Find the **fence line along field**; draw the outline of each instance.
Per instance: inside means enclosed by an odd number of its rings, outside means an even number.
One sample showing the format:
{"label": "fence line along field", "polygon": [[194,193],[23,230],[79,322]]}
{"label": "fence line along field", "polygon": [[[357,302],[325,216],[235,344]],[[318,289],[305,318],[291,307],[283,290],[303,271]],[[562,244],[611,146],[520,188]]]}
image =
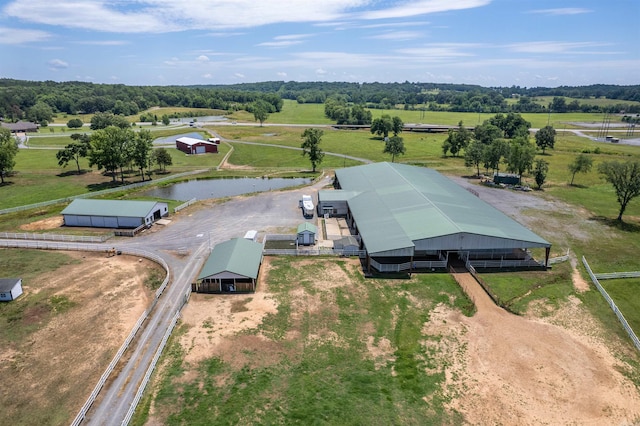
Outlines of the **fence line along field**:
{"label": "fence line along field", "polygon": [[1,249],[0,268],[4,274],[19,275],[23,278],[24,295],[12,302],[0,304],[0,372],[2,379],[0,390],[0,404],[3,408],[0,424],[9,419],[12,424],[39,424],[60,425],[69,424],[90,393],[105,368],[153,297],[153,283],[162,281],[164,270],[151,261],[131,256],[108,256],[103,253],[69,252],[34,250]]}

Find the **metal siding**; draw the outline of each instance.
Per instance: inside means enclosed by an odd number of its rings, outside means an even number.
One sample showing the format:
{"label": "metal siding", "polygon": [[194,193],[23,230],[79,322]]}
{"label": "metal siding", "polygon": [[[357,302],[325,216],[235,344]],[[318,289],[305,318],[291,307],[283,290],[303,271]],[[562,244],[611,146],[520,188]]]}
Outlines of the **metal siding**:
{"label": "metal siding", "polygon": [[91,222],[91,226],[96,227],[101,227],[101,228],[105,227],[105,217],[103,216],[91,216],[90,218]]}
{"label": "metal siding", "polygon": [[142,219],[143,218],[129,217],[118,217],[117,219],[119,228],[136,228],[141,225],[143,224]]}
{"label": "metal siding", "polygon": [[497,249],[507,249],[533,247],[547,247],[542,244],[537,245],[529,241],[525,241],[513,239],[499,238],[482,235],[463,233],[459,233],[445,236],[418,240],[414,241],[417,250],[421,251],[428,250],[474,250]]}
{"label": "metal siding", "polygon": [[89,216],[76,216],[77,220],[77,226],[91,226],[91,217]]}
{"label": "metal siding", "polygon": [[206,153],[206,147],[202,145],[199,145],[195,146],[195,153],[197,154],[201,154]]}
{"label": "metal siding", "polygon": [[105,227],[112,228],[117,228],[118,226],[118,221],[117,217],[105,217],[104,220]]}

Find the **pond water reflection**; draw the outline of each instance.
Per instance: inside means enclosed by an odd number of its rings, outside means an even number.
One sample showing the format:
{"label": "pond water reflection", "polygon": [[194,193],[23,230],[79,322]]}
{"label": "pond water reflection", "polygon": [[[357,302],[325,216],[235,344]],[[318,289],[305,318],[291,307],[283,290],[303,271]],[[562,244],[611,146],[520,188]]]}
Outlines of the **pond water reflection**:
{"label": "pond water reflection", "polygon": [[311,183],[311,178],[232,178],[228,179],[212,179],[192,180],[174,184],[170,186],[152,189],[144,192],[143,195],[150,197],[186,201],[195,198],[199,200],[213,198],[219,198],[239,195],[257,192],[262,192],[307,184]]}

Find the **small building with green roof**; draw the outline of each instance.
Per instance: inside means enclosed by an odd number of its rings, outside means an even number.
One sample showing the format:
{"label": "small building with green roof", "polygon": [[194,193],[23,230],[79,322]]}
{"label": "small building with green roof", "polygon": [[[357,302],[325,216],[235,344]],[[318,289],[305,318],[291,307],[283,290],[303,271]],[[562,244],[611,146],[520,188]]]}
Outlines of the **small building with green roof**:
{"label": "small building with green roof", "polygon": [[317,227],[313,224],[309,222],[302,222],[297,228],[297,239],[298,245],[314,245],[316,241]]}
{"label": "small building with green roof", "polygon": [[216,245],[202,268],[196,282],[192,287],[193,291],[201,293],[222,293],[255,292],[256,284],[262,260],[263,244],[242,238],[236,238]]}
{"label": "small building with green roof", "polygon": [[102,228],[136,228],[143,225],[151,226],[157,220],[168,215],[168,204],[164,202],[127,200],[76,199],[62,211],[65,226],[97,227]]}
{"label": "small building with green roof", "polygon": [[[431,169],[394,163],[382,162],[336,170],[335,185],[337,195],[328,196],[330,191],[320,191],[318,205],[322,212],[327,204],[333,204],[344,195],[347,205],[346,217],[352,233],[359,236],[366,254],[366,268],[384,272],[427,270],[446,268],[453,260],[461,260],[477,268],[543,268],[547,266],[551,244],[508,216],[482,200],[443,175]],[[534,248],[542,248],[546,251],[544,264],[534,261],[528,250]]]}

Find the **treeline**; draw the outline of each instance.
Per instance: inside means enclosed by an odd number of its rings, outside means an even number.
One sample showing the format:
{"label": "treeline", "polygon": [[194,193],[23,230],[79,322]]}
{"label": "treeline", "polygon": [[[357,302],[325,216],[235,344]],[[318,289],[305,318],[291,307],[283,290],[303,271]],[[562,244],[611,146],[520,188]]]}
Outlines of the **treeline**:
{"label": "treeline", "polygon": [[164,107],[208,108],[232,111],[245,109],[254,102],[262,100],[269,104],[274,112],[280,111],[283,104],[281,96],[277,94],[254,91],[244,91],[224,88],[173,86],[130,86],[119,84],[99,84],[80,82],[58,82],[48,81],[40,82],[0,79],[0,116],[8,121],[12,120],[27,119],[38,122],[49,113],[63,113],[70,114],[108,112],[118,115],[134,115],[155,106]]}
{"label": "treeline", "polygon": [[[488,87],[461,84],[411,83],[288,82],[274,81],[228,85],[170,86],[130,86],[119,84],[99,84],[80,82],[40,82],[0,79],[0,116],[8,121],[27,119],[43,124],[51,114],[60,113],[69,114],[107,112],[119,115],[134,115],[155,106],[166,107],[209,108],[229,111],[242,110],[252,111],[252,106],[260,100],[269,106],[269,112],[281,111],[284,98],[303,103],[326,103],[330,98],[351,107],[355,105],[368,109],[392,109],[399,108],[438,111],[498,113],[518,112],[563,112],[598,112],[640,114],[640,105],[622,103],[604,106],[588,100],[603,98],[625,101],[640,101],[640,86],[597,85],[574,87],[563,86],[558,88]],[[536,99],[542,96],[552,96],[554,101],[542,106]],[[347,121],[363,121],[359,109]],[[568,103],[566,97],[576,98]],[[508,103],[506,99],[517,99]]]}

